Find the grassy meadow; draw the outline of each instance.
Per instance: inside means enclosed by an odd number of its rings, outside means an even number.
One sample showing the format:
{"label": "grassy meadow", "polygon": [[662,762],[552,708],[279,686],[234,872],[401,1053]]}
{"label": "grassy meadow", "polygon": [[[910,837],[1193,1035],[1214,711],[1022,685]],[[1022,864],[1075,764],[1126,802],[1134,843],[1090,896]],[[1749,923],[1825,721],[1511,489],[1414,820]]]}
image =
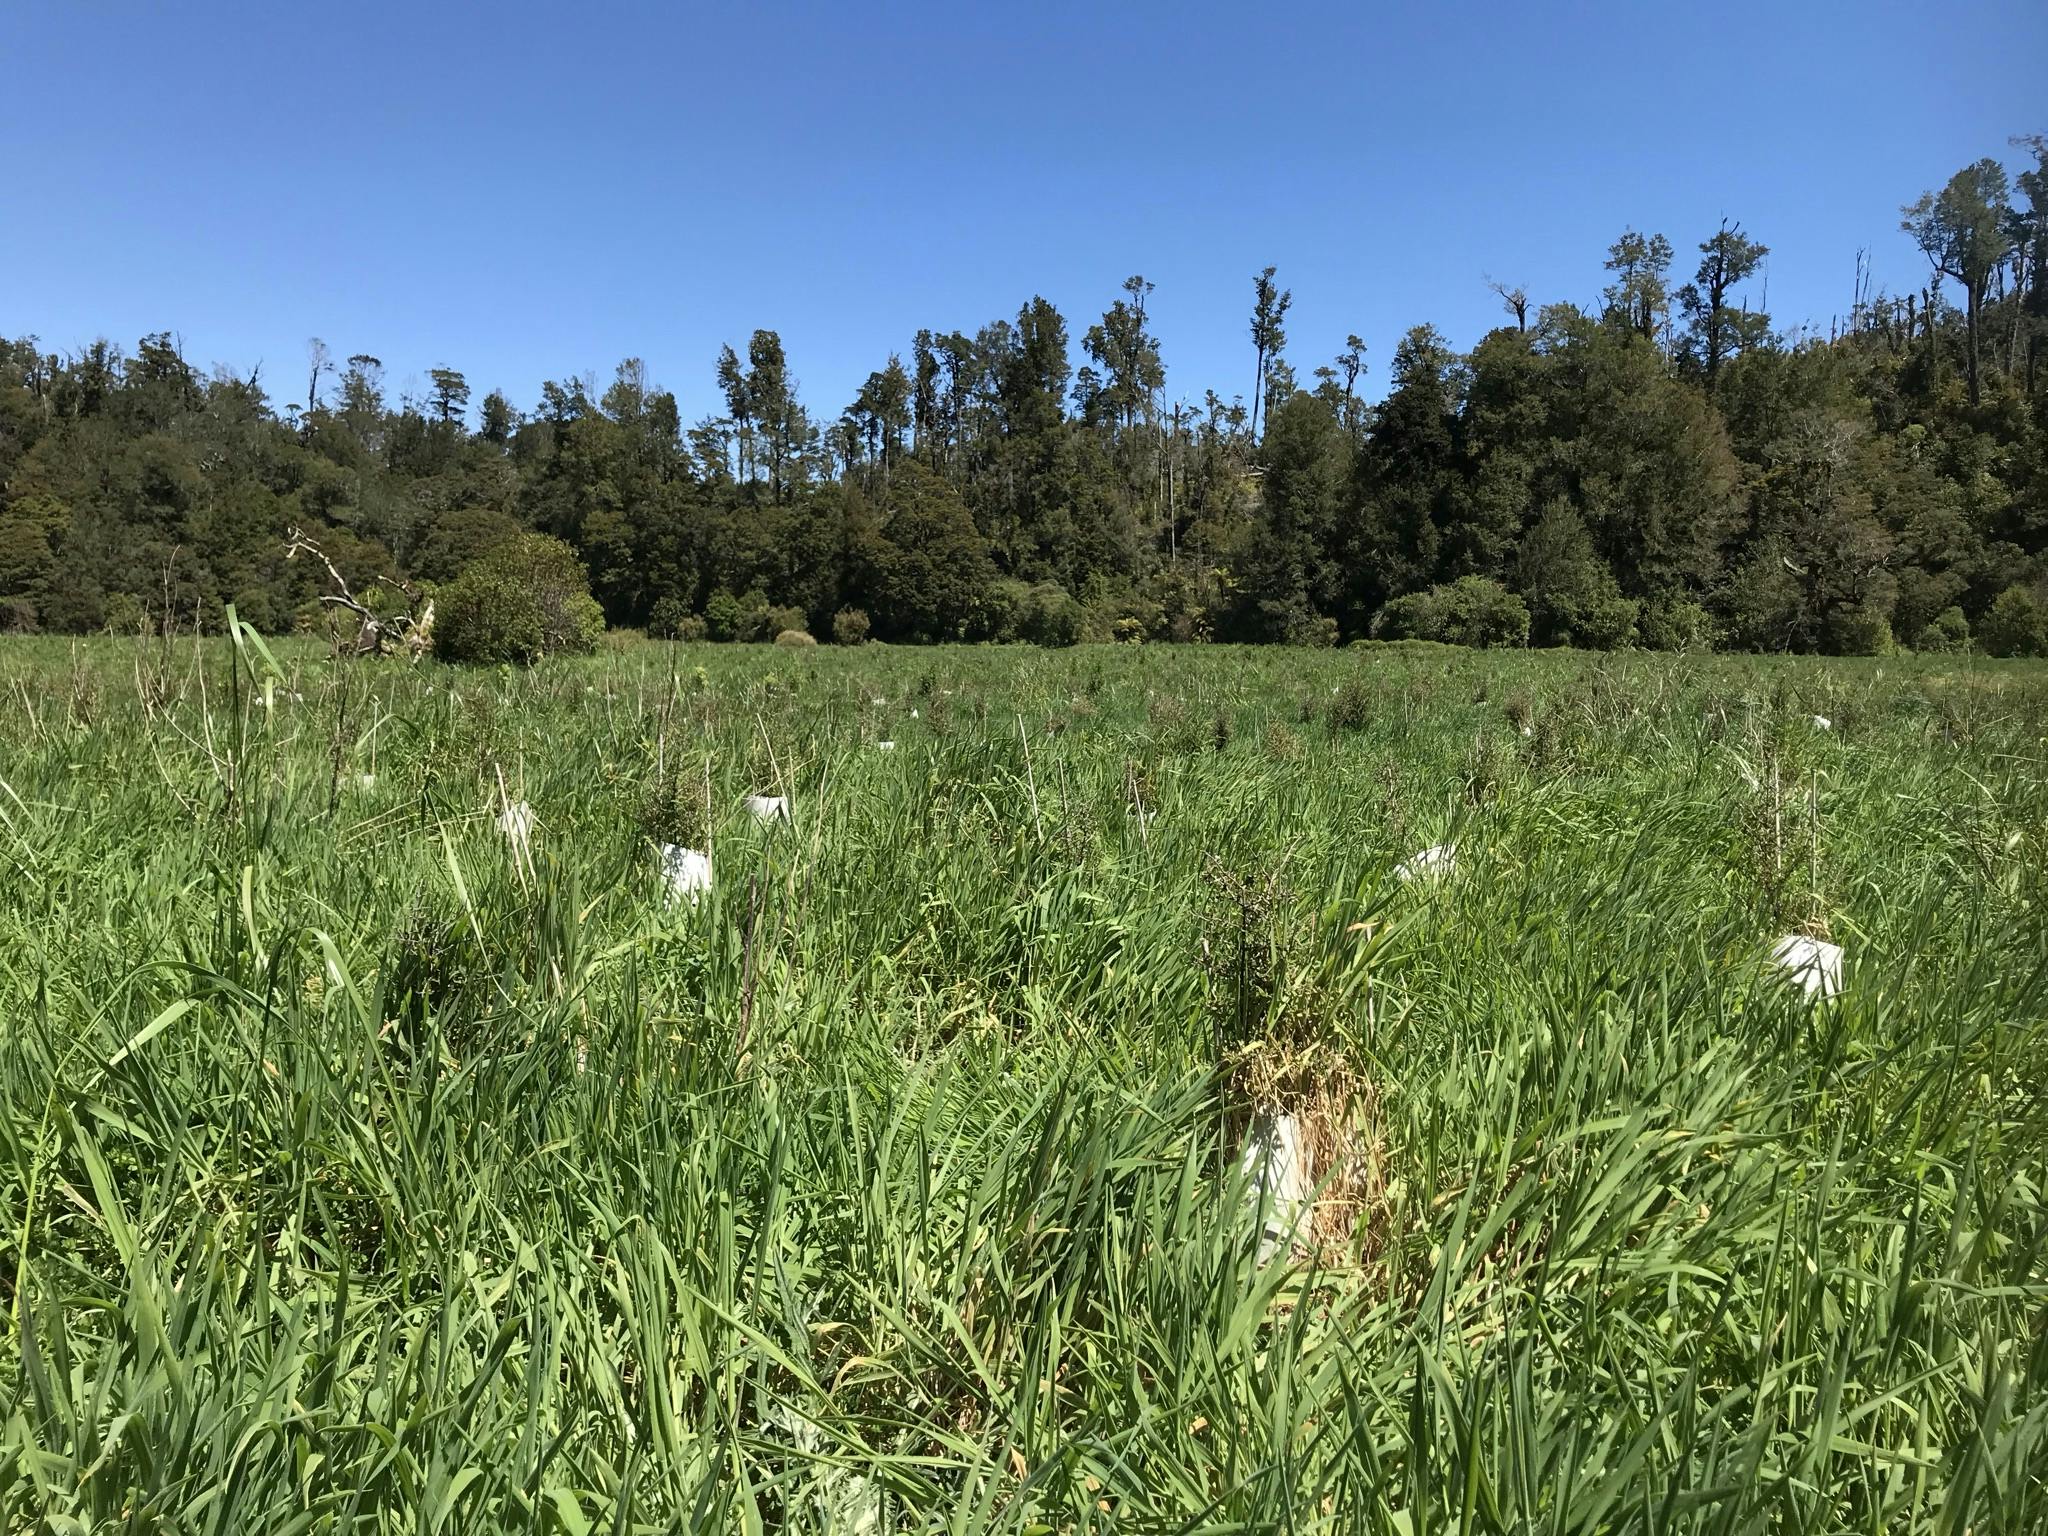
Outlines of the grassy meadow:
{"label": "grassy meadow", "polygon": [[[1842,661],[1368,648],[780,649],[632,644],[522,672],[362,663],[245,639],[0,645],[0,1272],[7,1313],[0,1525],[65,1532],[1532,1532],[2036,1532],[2048,1527],[2048,668],[1950,657]],[[1847,955],[1841,997],[1816,1001],[1768,962],[1783,935],[1826,937]],[[1294,1208],[1246,1145],[1289,1115],[1321,1197]],[[711,890],[672,900],[659,848],[707,850]],[[1397,865],[1435,845],[1454,850],[1436,878],[1398,879]],[[783,795],[787,820],[750,815],[748,795]]]}

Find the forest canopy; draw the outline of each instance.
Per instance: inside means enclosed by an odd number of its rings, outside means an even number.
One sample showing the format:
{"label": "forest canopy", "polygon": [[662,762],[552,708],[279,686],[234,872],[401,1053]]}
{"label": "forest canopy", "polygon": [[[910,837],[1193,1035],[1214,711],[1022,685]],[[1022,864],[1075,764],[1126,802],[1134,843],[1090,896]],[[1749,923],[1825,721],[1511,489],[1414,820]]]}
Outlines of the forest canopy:
{"label": "forest canopy", "polygon": [[547,382],[529,407],[437,367],[423,393],[392,393],[376,356],[313,343],[286,402],[259,375],[195,369],[169,332],[57,356],[31,336],[0,342],[0,630],[79,633],[165,622],[216,628],[227,605],[270,632],[316,621],[322,563],[286,559],[293,530],[315,541],[356,591],[437,587],[530,533],[561,541],[584,566],[606,623],[670,635],[763,640],[787,630],[888,641],[1202,639],[1328,644],[1381,635],[1481,643],[1859,653],[1977,645],[1996,654],[2048,654],[2048,400],[2040,388],[2048,315],[2048,141],[2017,140],[2019,170],[1987,156],[1901,206],[1898,218],[1926,259],[1924,285],[1896,294],[1859,282],[1847,314],[1822,334],[1779,329],[1760,305],[1765,234],[1729,220],[1678,239],[1626,229],[1604,255],[1605,293],[1590,310],[1498,282],[1503,323],[1462,354],[1426,323],[1406,333],[1374,398],[1358,336],[1324,362],[1289,350],[1289,294],[1276,267],[1253,275],[1246,338],[1253,396],[1176,392],[1146,311],[1154,286],[1134,275],[1096,318],[1075,327],[1041,296],[972,333],[919,331],[833,416],[802,401],[780,335],[764,328],[713,361],[721,410],[692,423],[632,358],[601,389],[591,376]]}

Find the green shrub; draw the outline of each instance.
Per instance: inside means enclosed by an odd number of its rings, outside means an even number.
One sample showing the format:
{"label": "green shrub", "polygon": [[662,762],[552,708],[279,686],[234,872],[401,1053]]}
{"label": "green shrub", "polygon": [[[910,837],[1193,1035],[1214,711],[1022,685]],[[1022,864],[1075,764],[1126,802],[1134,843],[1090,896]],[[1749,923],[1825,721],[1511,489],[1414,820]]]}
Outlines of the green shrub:
{"label": "green shrub", "polygon": [[650,611],[646,628],[649,635],[659,639],[679,639],[679,628],[694,618],[683,598],[670,594],[657,600]]}
{"label": "green shrub", "polygon": [[1371,723],[1373,713],[1374,691],[1363,678],[1354,676],[1346,679],[1333,696],[1326,712],[1326,719],[1333,728],[1344,730],[1361,730]]}
{"label": "green shrub", "polygon": [[1082,605],[1058,583],[1043,582],[1030,589],[1020,637],[1045,647],[1062,647],[1074,645],[1080,641],[1085,614]]}
{"label": "green shrub", "polygon": [[818,643],[814,637],[800,628],[791,627],[783,629],[776,634],[773,642],[778,648],[789,649],[804,649],[815,648]]}
{"label": "green shrub", "polygon": [[1453,583],[1395,599],[1383,607],[1374,624],[1374,635],[1389,639],[1419,639],[1440,641],[1480,648],[1503,645],[1527,645],[1531,616],[1522,598],[1483,576],[1466,576]]}
{"label": "green shrub", "polygon": [[839,645],[854,646],[864,644],[868,639],[871,625],[867,613],[860,608],[847,607],[839,610],[832,621],[832,632],[834,643]]}
{"label": "green shrub", "polygon": [[777,631],[776,612],[769,603],[765,594],[758,589],[751,589],[739,599],[739,611],[732,638],[742,643],[758,643],[770,641]]}
{"label": "green shrub", "polygon": [[134,635],[143,629],[147,622],[147,612],[139,599],[129,593],[116,592],[108,595],[104,608],[103,625],[106,633],[118,635]]}
{"label": "green shrub", "polygon": [[1587,603],[1575,614],[1571,627],[1571,643],[1585,648],[1599,650],[1625,649],[1636,641],[1638,634],[1638,617],[1641,605],[1635,600],[1609,592]]}
{"label": "green shrub", "polygon": [[990,583],[987,608],[988,638],[1004,642],[1025,642],[1053,648],[1075,645],[1086,638],[1108,641],[1114,637],[1106,622],[1099,633],[1091,637],[1086,633],[1090,620],[1089,611],[1060,584],[1048,580],[1032,586],[1012,577]]}
{"label": "green shrub", "polygon": [[741,619],[741,601],[727,590],[720,588],[711,595],[706,604],[704,615],[708,638],[720,642],[729,642],[738,638]]}
{"label": "green shrub", "polygon": [[2048,607],[2036,591],[2026,586],[2014,585],[2001,592],[1979,625],[1978,640],[1984,650],[1996,657],[2048,657]]}
{"label": "green shrub", "polygon": [[1640,643],[1650,649],[1673,652],[1695,652],[1712,650],[1714,640],[1714,628],[1708,611],[1699,603],[1686,599],[1662,599],[1645,605],[1638,621],[1638,638]]}
{"label": "green shrub", "polygon": [[1917,650],[1933,652],[1958,652],[1967,650],[1970,644],[1971,636],[1969,624],[1960,607],[1952,605],[1941,612],[1922,629],[1914,643]]}
{"label": "green shrub", "polygon": [[1872,608],[1862,607],[1835,614],[1827,625],[1830,648],[1837,655],[1886,655],[1894,652],[1895,646],[1888,616]]}
{"label": "green shrub", "polygon": [[544,535],[527,533],[473,562],[439,595],[434,635],[435,653],[449,661],[474,663],[531,662],[550,654],[591,652],[604,629],[602,610],[590,594],[585,570],[568,545]]}
{"label": "green shrub", "polygon": [[1440,639],[1444,623],[1437,589],[1398,596],[1381,607],[1372,624],[1373,636],[1387,640]]}

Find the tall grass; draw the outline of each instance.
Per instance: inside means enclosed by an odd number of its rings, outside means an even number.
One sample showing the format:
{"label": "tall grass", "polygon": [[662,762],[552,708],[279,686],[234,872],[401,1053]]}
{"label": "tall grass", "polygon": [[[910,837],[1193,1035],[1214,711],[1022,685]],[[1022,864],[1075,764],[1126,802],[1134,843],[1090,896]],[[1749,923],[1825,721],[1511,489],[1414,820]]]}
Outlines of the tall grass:
{"label": "tall grass", "polygon": [[[0,1279],[10,1320],[0,1494],[8,1528],[71,1531],[662,1531],[2024,1532],[2048,1528],[2048,1256],[2043,1255],[2048,673],[2010,665],[1197,650],[783,652],[651,645],[517,674],[364,665],[246,639],[173,649],[15,641],[0,651]],[[1368,1175],[1325,1191],[1344,1211],[1263,1264],[1259,1186],[1238,1148],[1263,1115],[1314,1103]],[[1827,935],[1850,952],[1846,995],[1816,1007],[1765,964],[1785,931]],[[717,885],[698,905],[665,901],[656,848],[687,831],[710,844]],[[1436,842],[1458,848],[1450,879],[1401,885],[1393,866]],[[493,821],[508,794],[537,813],[529,862]],[[748,793],[789,795],[788,824],[749,817]]]}

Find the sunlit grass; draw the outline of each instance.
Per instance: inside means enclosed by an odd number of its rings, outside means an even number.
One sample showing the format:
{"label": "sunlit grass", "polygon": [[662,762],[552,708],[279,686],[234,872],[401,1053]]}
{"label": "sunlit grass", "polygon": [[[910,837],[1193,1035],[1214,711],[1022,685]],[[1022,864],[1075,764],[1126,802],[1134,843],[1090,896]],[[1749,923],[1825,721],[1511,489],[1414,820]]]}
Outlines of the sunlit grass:
{"label": "sunlit grass", "polygon": [[[2036,1531],[2048,1523],[2048,1258],[2043,1258],[2048,673],[2017,665],[1355,651],[633,648],[517,674],[333,663],[312,649],[12,642],[0,650],[0,1166],[10,1379],[0,1497],[13,1529],[218,1531],[625,1530]],[[1265,1114],[1312,1108],[1356,1159],[1342,1213],[1266,1264],[1240,1142]],[[1849,954],[1846,995],[1815,1007],[1765,964],[1785,932],[1825,935]],[[697,905],[665,899],[658,845],[706,847],[716,884]],[[1436,843],[1457,849],[1449,878],[1401,884],[1394,866]],[[530,862],[516,857],[494,819],[509,798],[534,807]],[[787,824],[751,817],[748,794],[787,795]]]}

